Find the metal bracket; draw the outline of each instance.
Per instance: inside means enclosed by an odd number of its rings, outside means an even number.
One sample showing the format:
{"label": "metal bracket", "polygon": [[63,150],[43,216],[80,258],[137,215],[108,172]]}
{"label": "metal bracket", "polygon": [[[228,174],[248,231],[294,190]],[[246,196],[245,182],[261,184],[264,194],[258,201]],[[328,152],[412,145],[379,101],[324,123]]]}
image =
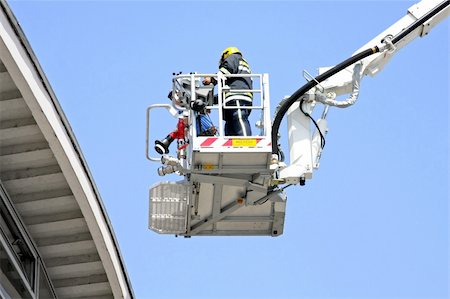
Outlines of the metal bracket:
{"label": "metal bracket", "polygon": [[251,204],[255,205],[259,205],[264,203],[270,200],[270,201],[275,202],[285,202],[286,200],[286,196],[283,191],[284,190],[276,190],[272,192],[263,197],[256,200]]}
{"label": "metal bracket", "polygon": [[190,231],[188,231],[188,235],[194,235],[206,227],[214,224],[221,220],[238,209],[244,206],[245,206],[245,199],[243,198],[239,198],[229,204],[219,211],[221,212],[216,215],[213,215],[207,218],[202,222],[198,223],[191,227]]}
{"label": "metal bracket", "polygon": [[206,183],[213,184],[219,184],[242,187],[242,186],[246,187],[247,186],[249,182],[246,180],[242,179],[230,178],[221,176],[217,176],[198,174],[191,174],[191,178],[190,176],[191,181],[196,182]]}
{"label": "metal bracket", "polygon": [[315,78],[316,77],[314,77],[305,70],[303,70],[303,76],[305,79],[305,80],[309,82],[309,81],[314,80],[317,84],[318,88],[319,86],[319,91],[323,93],[325,89]]}
{"label": "metal bracket", "polygon": [[382,41],[386,46],[386,48],[389,54],[391,54],[395,52],[397,48],[393,43],[392,41],[393,37],[394,36],[390,34],[386,36]]}

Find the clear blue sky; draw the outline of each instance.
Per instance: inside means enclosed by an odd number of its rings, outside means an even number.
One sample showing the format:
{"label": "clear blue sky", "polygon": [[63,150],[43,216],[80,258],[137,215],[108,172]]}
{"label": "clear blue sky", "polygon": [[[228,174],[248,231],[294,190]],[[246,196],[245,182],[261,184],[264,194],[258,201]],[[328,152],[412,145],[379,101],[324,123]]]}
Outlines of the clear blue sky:
{"label": "clear blue sky", "polygon": [[[329,115],[330,130],[320,168],[306,186],[289,188],[284,236],[278,237],[200,237],[188,239],[156,234],[147,229],[148,187],[161,180],[156,173],[157,165],[145,160],[145,109],[153,103],[166,103],[172,72],[216,72],[220,51],[232,44],[240,48],[256,73],[270,73],[272,106],[304,84],[301,74],[303,68],[314,74],[317,68],[338,63],[401,17],[414,2],[406,1],[265,1],[227,2],[199,1],[9,1],[10,5],[23,28],[72,126],[95,179],[112,222],[137,298],[280,298],[356,298],[447,299],[449,282],[449,207],[449,24],[448,20],[436,27],[428,37],[416,40],[400,51],[378,76],[364,78],[360,98],[356,106],[343,110],[332,109]],[[175,121],[164,116],[156,133],[161,137],[173,128]],[[287,134],[285,125],[281,131],[286,141]]]}

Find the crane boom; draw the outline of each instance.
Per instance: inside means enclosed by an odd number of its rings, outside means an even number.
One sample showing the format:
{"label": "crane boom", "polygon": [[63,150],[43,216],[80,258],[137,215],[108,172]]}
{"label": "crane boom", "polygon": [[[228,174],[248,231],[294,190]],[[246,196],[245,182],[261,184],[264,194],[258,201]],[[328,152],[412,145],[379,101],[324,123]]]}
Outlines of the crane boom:
{"label": "crane boom", "polygon": [[[408,10],[406,15],[392,25],[360,48],[354,52],[352,56],[365,50],[375,47],[385,45],[386,49],[363,59],[355,65],[348,66],[344,70],[320,83],[323,88],[329,92],[333,92],[338,96],[344,94],[351,94],[354,90],[354,82],[363,76],[367,75],[374,76],[379,73],[395,54],[402,48],[418,37],[425,37],[436,25],[449,16],[450,10],[449,1],[433,0],[425,0],[411,6]],[[428,14],[436,10],[434,15],[397,41],[394,46],[393,38],[400,35],[410,26]],[[349,107],[348,103],[342,103],[329,101],[326,103],[338,107]],[[319,69],[319,75],[328,71],[332,67],[323,67]],[[355,70],[357,64],[358,66]]]}
{"label": "crane boom", "polygon": [[[147,159],[163,164],[158,168],[158,174],[162,176],[175,174],[181,177],[181,181],[166,181],[155,184],[150,190],[149,228],[158,233],[179,235],[187,237],[201,235],[213,236],[222,235],[255,235],[278,236],[283,233],[287,198],[284,189],[293,184],[304,185],[318,167],[325,143],[325,136],[328,130],[327,116],[331,107],[345,108],[354,104],[359,96],[360,82],[365,75],[376,76],[400,49],[416,38],[427,35],[434,26],[445,19],[450,13],[450,0],[424,0],[408,8],[408,14],[360,48],[350,58],[335,66],[320,68],[318,77],[314,77],[305,72],[306,84],[280,103],[272,121],[270,115],[269,74],[236,75],[219,73],[215,74],[174,74],[170,97],[172,104],[153,104],[147,110]],[[253,89],[244,91],[253,94],[253,104],[244,108],[251,110],[258,133],[251,136],[226,136],[224,130],[224,110],[242,108],[228,104],[225,100],[227,93],[243,91],[231,89],[227,84],[228,79],[237,76],[241,77],[248,76],[254,82]],[[157,109],[164,110],[177,120],[176,129],[160,140],[156,140],[154,147],[159,156],[154,157],[149,145],[151,116]],[[278,140],[278,130],[282,119],[287,112],[290,158],[290,165],[285,164]],[[215,86],[205,86],[200,83],[202,77],[210,77],[218,83],[215,97]],[[320,118],[316,120],[312,117],[313,110],[323,108]],[[169,148],[174,141],[177,145],[176,155],[170,155]],[[347,99],[337,100],[338,96],[346,95]],[[210,126],[207,130],[202,129],[203,124]]]}
{"label": "crane boom", "polygon": [[[286,167],[277,161],[277,149],[273,145],[272,150],[274,155],[272,168],[279,170],[281,180],[288,183],[298,183],[312,178],[313,169],[317,169],[324,145],[324,137],[328,130],[326,118],[330,107],[346,108],[353,105],[358,99],[360,88],[360,83],[363,77],[367,75],[374,76],[379,73],[394,55],[403,47],[416,38],[426,36],[434,26],[445,19],[450,13],[450,1],[424,0],[409,7],[407,15],[402,18],[356,51],[351,58],[336,66],[319,68],[319,76],[315,78],[306,78],[310,81],[295,93],[282,104],[274,120],[272,141],[276,140],[279,125],[285,112],[288,114],[289,141],[291,164]],[[321,118],[317,120],[312,119],[311,115],[318,102],[325,105]],[[336,97],[349,94],[346,99],[337,101]],[[316,131],[311,132],[311,122],[315,123]]]}

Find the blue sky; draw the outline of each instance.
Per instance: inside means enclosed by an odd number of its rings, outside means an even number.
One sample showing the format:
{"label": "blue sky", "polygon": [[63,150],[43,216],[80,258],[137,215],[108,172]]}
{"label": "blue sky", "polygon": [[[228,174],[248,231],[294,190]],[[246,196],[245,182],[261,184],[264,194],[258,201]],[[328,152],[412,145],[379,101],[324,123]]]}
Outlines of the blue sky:
{"label": "blue sky", "polygon": [[[442,22],[426,38],[418,39],[400,51],[379,75],[363,79],[360,98],[356,106],[343,110],[331,109],[329,116],[329,132],[320,168],[306,186],[287,188],[288,200],[284,235],[280,237],[202,237],[187,239],[155,234],[147,229],[148,187],[161,180],[156,173],[157,164],[152,164],[145,159],[145,109],[153,103],[165,103],[173,72],[216,72],[220,53],[227,46],[239,46],[255,73],[270,73],[272,111],[282,98],[303,85],[302,70],[315,74],[318,67],[337,64],[404,15],[414,1],[225,1],[9,1],[71,124],[95,179],[112,222],[137,298],[369,298],[440,298],[447,298],[449,282],[448,230],[449,138],[449,21]],[[175,121],[163,115],[157,133],[162,137],[173,128]],[[285,124],[280,131],[287,140]]]}

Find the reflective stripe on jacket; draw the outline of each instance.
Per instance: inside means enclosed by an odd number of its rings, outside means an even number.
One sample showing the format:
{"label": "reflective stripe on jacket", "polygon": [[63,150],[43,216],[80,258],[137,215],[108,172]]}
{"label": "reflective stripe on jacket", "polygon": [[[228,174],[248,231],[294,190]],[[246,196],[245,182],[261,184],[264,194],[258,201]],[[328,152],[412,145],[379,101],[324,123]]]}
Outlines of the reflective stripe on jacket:
{"label": "reflective stripe on jacket", "polygon": [[[243,58],[241,54],[237,53],[230,55],[223,61],[219,67],[220,71],[225,74],[251,74],[251,69],[247,61]],[[225,96],[236,94],[232,92],[234,90],[249,90],[253,89],[252,84],[252,79],[249,77],[231,77],[226,79],[226,84],[230,87],[231,91],[229,94]],[[252,98],[253,94],[251,92],[244,94]]]}

